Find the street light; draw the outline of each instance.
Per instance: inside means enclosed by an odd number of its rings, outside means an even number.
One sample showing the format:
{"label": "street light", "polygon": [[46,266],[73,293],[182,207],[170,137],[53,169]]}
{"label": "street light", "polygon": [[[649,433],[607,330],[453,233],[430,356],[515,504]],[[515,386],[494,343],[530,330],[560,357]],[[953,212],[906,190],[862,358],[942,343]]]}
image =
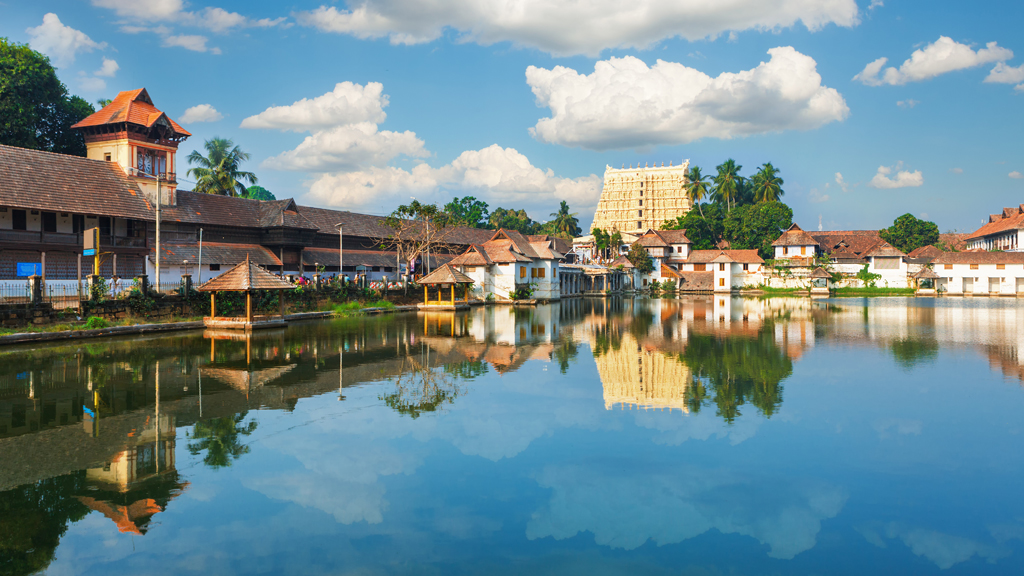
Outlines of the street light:
{"label": "street light", "polygon": [[339,265],[338,278],[342,285],[344,284],[343,269],[343,223],[339,223],[335,225],[338,229],[339,235]]}

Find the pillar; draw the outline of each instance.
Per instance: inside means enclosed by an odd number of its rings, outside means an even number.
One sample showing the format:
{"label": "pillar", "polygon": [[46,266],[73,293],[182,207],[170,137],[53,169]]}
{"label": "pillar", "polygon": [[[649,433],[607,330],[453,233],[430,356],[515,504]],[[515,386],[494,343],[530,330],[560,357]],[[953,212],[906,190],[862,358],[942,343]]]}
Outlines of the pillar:
{"label": "pillar", "polygon": [[149,275],[144,274],[137,276],[136,275],[135,279],[143,295],[147,295],[149,291],[148,276]]}
{"label": "pillar", "polygon": [[210,313],[211,318],[216,317],[215,298],[215,292],[211,292],[210,295],[210,301],[211,315]]}
{"label": "pillar", "polygon": [[455,284],[451,284],[451,302],[454,307],[455,301]]}
{"label": "pillar", "polygon": [[429,303],[429,299],[428,288],[425,284],[424,287],[424,302],[425,304]]}
{"label": "pillar", "polygon": [[250,323],[252,322],[252,306],[251,291],[246,291],[246,321]]}
{"label": "pillar", "polygon": [[38,275],[30,275],[28,279],[30,298],[30,303],[34,306],[38,306],[42,301],[42,277]]}

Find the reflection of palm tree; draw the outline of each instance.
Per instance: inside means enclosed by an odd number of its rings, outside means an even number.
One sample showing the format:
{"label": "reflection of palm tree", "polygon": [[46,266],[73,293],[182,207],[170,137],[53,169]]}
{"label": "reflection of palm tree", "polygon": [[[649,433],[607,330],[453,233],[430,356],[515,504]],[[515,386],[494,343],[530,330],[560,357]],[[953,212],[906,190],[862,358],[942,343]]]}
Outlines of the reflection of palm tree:
{"label": "reflection of palm tree", "polygon": [[561,374],[566,374],[568,370],[570,363],[576,360],[578,353],[578,347],[576,343],[571,340],[567,339],[562,341],[558,347],[554,351],[555,358],[558,362]]}
{"label": "reflection of palm tree", "polygon": [[229,466],[232,462],[250,451],[249,447],[240,442],[240,436],[248,436],[257,428],[257,421],[251,421],[242,426],[247,412],[243,412],[232,417],[223,417],[197,422],[192,432],[187,436],[194,441],[187,444],[188,450],[193,455],[197,455],[205,450],[204,464],[215,468]]}

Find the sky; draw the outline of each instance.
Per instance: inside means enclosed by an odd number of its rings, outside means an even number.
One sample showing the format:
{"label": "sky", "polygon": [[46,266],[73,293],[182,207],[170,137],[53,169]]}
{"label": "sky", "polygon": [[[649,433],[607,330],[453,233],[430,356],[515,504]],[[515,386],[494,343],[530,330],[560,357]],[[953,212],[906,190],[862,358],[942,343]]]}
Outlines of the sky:
{"label": "sky", "polygon": [[92,101],[145,86],[157,106],[194,134],[179,147],[181,188],[190,187],[183,158],[213,136],[231,139],[253,157],[246,165],[277,198],[295,198],[299,203],[382,215],[411,200],[445,203],[455,196],[473,195],[494,207],[525,208],[534,220],[545,221],[564,199],[586,229],[592,220],[605,168],[689,161],[711,174],[726,158],[734,158],[748,177],[767,161],[779,169],[795,221],[806,229],[875,229],[908,212],[936,222],[941,230],[974,231],[993,213],[1024,202],[1024,36],[1024,3],[873,0],[577,0],[569,3],[540,0],[372,0],[295,2],[148,0],[0,1],[0,35],[48,54],[70,92]]}

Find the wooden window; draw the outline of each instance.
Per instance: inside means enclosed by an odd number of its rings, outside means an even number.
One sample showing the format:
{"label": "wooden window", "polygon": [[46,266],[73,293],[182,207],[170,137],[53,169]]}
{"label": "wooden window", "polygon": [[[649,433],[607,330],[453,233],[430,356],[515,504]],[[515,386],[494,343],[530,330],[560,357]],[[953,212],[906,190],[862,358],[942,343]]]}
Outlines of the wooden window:
{"label": "wooden window", "polygon": [[82,233],[85,227],[84,224],[84,215],[72,215],[72,229],[73,233]]}
{"label": "wooden window", "polygon": [[979,265],[977,264],[970,264],[970,269],[973,270],[977,270],[979,267]]}
{"label": "wooden window", "polygon": [[27,215],[25,210],[12,210],[12,222],[14,230],[27,230]]}
{"label": "wooden window", "polygon": [[527,268],[525,267],[521,267],[520,270],[520,278],[526,278],[527,272]]}
{"label": "wooden window", "polygon": [[545,278],[546,272],[546,270],[542,268],[538,269],[537,270],[539,279],[540,278]]}
{"label": "wooden window", "polygon": [[108,162],[112,160],[112,158],[111,153],[105,153],[104,156],[104,160]]}
{"label": "wooden window", "polygon": [[54,233],[57,232],[57,217],[56,213],[50,212],[42,212],[41,217],[42,231]]}
{"label": "wooden window", "polygon": [[953,266],[952,264],[944,264],[944,269],[947,270],[952,270]]}
{"label": "wooden window", "polygon": [[725,271],[726,269],[726,264],[724,263],[719,263],[719,270],[721,271]]}
{"label": "wooden window", "polygon": [[743,265],[743,269],[744,271],[748,271],[749,264],[745,263]]}
{"label": "wooden window", "polygon": [[219,271],[221,265],[219,264],[209,264],[209,270],[212,271]]}
{"label": "wooden window", "polygon": [[694,266],[694,271],[706,271],[706,264],[702,263],[695,263]]}
{"label": "wooden window", "polygon": [[996,267],[997,270],[1004,270],[1005,268],[1005,264],[997,264]]}
{"label": "wooden window", "polygon": [[783,249],[783,255],[788,255],[788,246],[784,246]]}
{"label": "wooden window", "polygon": [[719,285],[720,287],[724,287],[724,278],[719,278]]}
{"label": "wooden window", "polygon": [[806,255],[806,246],[802,246],[800,247],[801,253],[801,255]]}

